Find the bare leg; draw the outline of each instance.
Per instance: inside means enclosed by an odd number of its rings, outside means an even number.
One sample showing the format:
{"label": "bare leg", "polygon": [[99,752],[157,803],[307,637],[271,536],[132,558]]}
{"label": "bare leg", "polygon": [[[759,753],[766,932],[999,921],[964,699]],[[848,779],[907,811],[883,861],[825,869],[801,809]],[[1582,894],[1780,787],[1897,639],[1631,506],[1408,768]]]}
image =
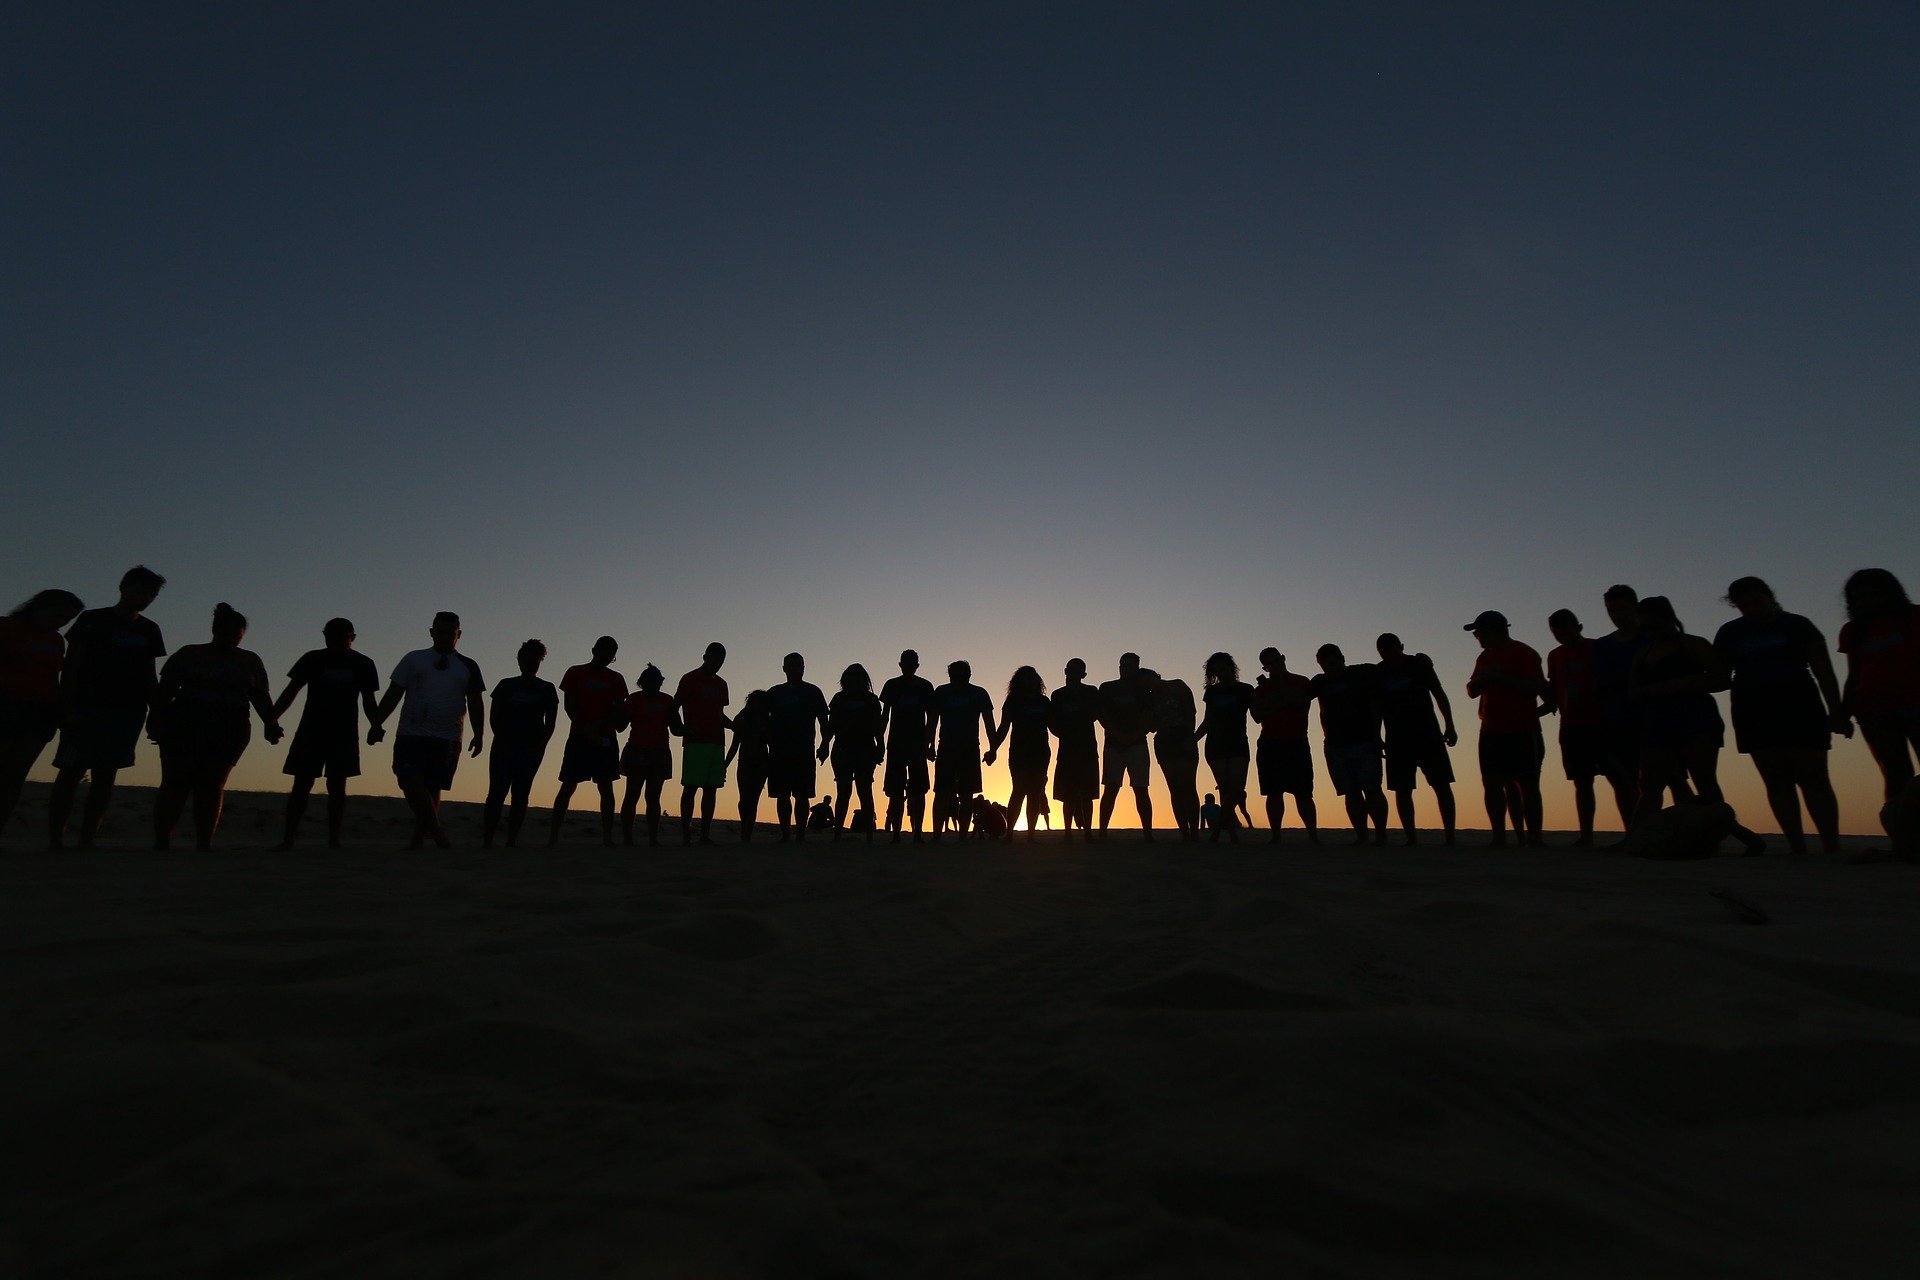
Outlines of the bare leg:
{"label": "bare leg", "polygon": [[603,846],[611,848],[614,844],[613,835],[616,804],[614,787],[611,781],[597,782],[600,801],[600,810]]}
{"label": "bare leg", "polygon": [[1418,842],[1416,827],[1416,815],[1414,794],[1411,788],[1394,791],[1394,802],[1405,836],[1405,843],[1409,846],[1416,846]]}
{"label": "bare leg", "polygon": [[316,776],[296,776],[293,780],[285,807],[283,836],[276,848],[277,852],[291,850],[294,846],[295,838],[303,817],[311,791],[316,780]]}
{"label": "bare leg", "polygon": [[1792,855],[1805,856],[1806,848],[1793,753],[1785,750],[1757,750],[1751,753],[1753,762],[1762,779],[1768,803]]}
{"label": "bare leg", "polygon": [[1317,807],[1312,793],[1309,789],[1294,793],[1297,809],[1309,843],[1316,846],[1320,843],[1317,831]]}
{"label": "bare leg", "polygon": [[0,831],[3,831],[15,808],[26,775],[44,748],[43,743],[29,739],[10,739],[0,742]]}
{"label": "bare leg", "polygon": [[83,808],[79,845],[83,848],[91,848],[102,825],[113,795],[118,769],[94,769]]}
{"label": "bare leg", "polygon": [[507,815],[507,833],[506,846],[510,848],[517,847],[519,836],[530,807],[531,781],[515,781],[510,788],[510,802]]}
{"label": "bare leg", "polygon": [[64,768],[58,772],[49,796],[48,825],[49,848],[63,848],[65,834],[80,781],[88,774],[86,769]]}
{"label": "bare leg", "polygon": [[657,847],[659,843],[659,834],[662,821],[662,793],[665,783],[663,777],[647,780],[646,787],[647,825],[649,847]]}
{"label": "bare leg", "polygon": [[168,849],[172,833],[185,809],[192,790],[190,783],[176,776],[170,777],[163,773],[162,781],[156,795],[153,837],[153,845],[156,850]]}
{"label": "bare leg", "polygon": [[702,788],[702,819],[700,831],[700,842],[703,846],[712,844],[711,828],[717,801],[717,789],[712,787]]}
{"label": "bare leg", "polygon": [[1592,845],[1596,808],[1596,797],[1593,777],[1574,779],[1572,783],[1575,795],[1575,804],[1579,833],[1574,845],[1583,847]]}
{"label": "bare leg", "polygon": [[1133,788],[1144,841],[1153,841],[1153,810],[1149,789],[1144,785],[1137,785]]}
{"label": "bare leg", "polygon": [[1828,752],[1821,750],[1807,750],[1796,753],[1795,776],[1803,794],[1807,813],[1818,834],[1823,854],[1836,857],[1839,850],[1838,813],[1837,799],[1831,784],[1828,767]]}
{"label": "bare leg", "polygon": [[1507,844],[1506,836],[1508,805],[1505,779],[1495,778],[1483,778],[1483,797],[1492,834],[1490,842],[1492,847],[1503,847]]}
{"label": "bare leg", "polygon": [[626,781],[620,809],[623,843],[630,847],[633,843],[633,836],[636,814],[643,791],[643,782],[637,777],[629,776]]}
{"label": "bare leg", "polygon": [[193,794],[193,804],[196,834],[196,848],[202,851],[210,850],[222,816],[225,784],[231,769],[215,772],[196,781]]}
{"label": "bare leg", "polygon": [[328,777],[327,782],[327,841],[329,849],[337,849],[342,846],[348,794],[346,777]]}
{"label": "bare leg", "polygon": [[561,828],[569,808],[572,796],[577,788],[577,782],[563,781],[557,793],[553,806],[548,843],[550,847],[559,844]]}

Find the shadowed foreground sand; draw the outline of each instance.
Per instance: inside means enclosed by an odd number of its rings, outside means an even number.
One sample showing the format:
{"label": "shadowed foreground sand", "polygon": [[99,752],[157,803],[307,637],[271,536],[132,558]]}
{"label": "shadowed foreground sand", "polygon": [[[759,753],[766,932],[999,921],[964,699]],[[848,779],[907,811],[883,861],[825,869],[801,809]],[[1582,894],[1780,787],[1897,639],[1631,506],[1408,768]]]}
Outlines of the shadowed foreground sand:
{"label": "shadowed foreground sand", "polygon": [[[55,856],[19,850],[41,819],[37,788],[0,864],[0,1121],[7,1210],[0,1268],[11,1275],[1112,1275],[1902,1275],[1920,1241],[1920,871],[1767,859],[1664,865],[1569,853],[1103,845],[745,848],[608,854],[587,842],[584,818],[563,850],[402,854],[398,801],[357,800],[355,848],[267,855],[279,797],[241,797],[217,854],[138,852],[149,795],[129,791],[106,852]],[[1772,917],[1749,925],[1708,891],[1731,885]]]}

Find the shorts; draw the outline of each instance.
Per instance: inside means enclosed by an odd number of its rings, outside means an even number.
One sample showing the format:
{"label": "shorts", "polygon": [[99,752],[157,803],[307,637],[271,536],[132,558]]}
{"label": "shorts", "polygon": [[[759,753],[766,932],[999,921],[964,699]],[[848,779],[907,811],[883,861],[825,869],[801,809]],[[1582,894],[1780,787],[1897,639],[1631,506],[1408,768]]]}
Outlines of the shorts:
{"label": "shorts", "polygon": [[565,743],[559,777],[562,784],[592,781],[597,784],[609,784],[619,777],[621,770],[619,749],[616,740],[611,735],[602,737],[570,736]]}
{"label": "shorts", "polygon": [[982,782],[981,760],[977,744],[969,743],[956,750],[942,753],[936,763],[935,794],[943,798],[970,798],[981,792]]}
{"label": "shorts", "polygon": [[1449,754],[1443,738],[1437,735],[1406,740],[1388,739],[1384,747],[1386,784],[1389,790],[1397,792],[1412,790],[1416,785],[1417,776],[1424,775],[1429,786],[1437,788],[1451,784],[1454,780]]}
{"label": "shorts", "polygon": [[1129,746],[1117,749],[1110,747],[1105,751],[1103,763],[1103,789],[1108,794],[1115,793],[1124,780],[1136,788],[1146,788],[1150,783],[1150,756],[1147,744],[1144,740]]}
{"label": "shorts", "polygon": [[348,778],[360,775],[359,742],[357,729],[351,733],[308,731],[303,728],[296,731],[288,750],[282,773],[297,778],[315,778],[323,775],[330,778]]}
{"label": "shorts", "polygon": [[134,764],[137,745],[146,721],[146,706],[134,707],[75,707],[61,728],[59,745],[54,758],[55,767],[64,770],[118,770]]}
{"label": "shorts", "polygon": [[392,769],[403,785],[411,779],[440,791],[448,790],[452,785],[460,757],[461,743],[459,739],[450,739],[421,735],[398,735],[393,742]]}
{"label": "shorts", "polygon": [[1339,795],[1343,796],[1360,793],[1380,786],[1382,775],[1382,748],[1378,743],[1361,742],[1337,746],[1323,743],[1323,750],[1330,779]]}
{"label": "shorts", "polygon": [[687,742],[682,749],[681,783],[690,788],[717,788],[725,783],[724,752],[721,743]]}
{"label": "shorts", "polygon": [[532,786],[544,757],[545,741],[517,741],[496,735],[489,755],[489,774],[490,794],[503,794],[510,791],[524,792]]}
{"label": "shorts", "polygon": [[620,760],[620,770],[624,776],[635,781],[648,782],[665,781],[673,776],[671,748],[638,746],[629,745]]}
{"label": "shorts", "polygon": [[1784,684],[1736,685],[1732,691],[1731,707],[1736,746],[1741,753],[1780,750],[1830,750],[1831,743],[1828,715],[1817,688],[1810,679]]}
{"label": "shorts", "polygon": [[888,748],[884,778],[884,791],[888,796],[924,795],[928,789],[928,764],[924,744],[894,743]]}
{"label": "shorts", "polygon": [[24,740],[36,742],[42,746],[53,739],[59,727],[59,710],[57,702],[36,702],[10,698],[0,698],[0,739],[15,741]]}
{"label": "shorts", "polygon": [[239,707],[237,716],[225,709],[178,703],[167,709],[155,727],[164,772],[229,772],[242,755],[250,740],[250,724],[245,706]]}
{"label": "shorts", "polygon": [[866,782],[870,784],[879,762],[878,748],[871,740],[854,742],[834,742],[830,756],[834,778],[838,781],[855,783]]}
{"label": "shorts", "polygon": [[1154,754],[1170,790],[1192,789],[1199,762],[1199,750],[1190,733],[1178,734],[1155,734]]}
{"label": "shorts", "polygon": [[1604,727],[1605,758],[1609,768],[1606,772],[1609,777],[1631,778],[1637,776],[1639,768],[1640,736],[1637,721],[1608,722]]}
{"label": "shorts", "polygon": [[1623,768],[1615,758],[1612,749],[1615,734],[1607,725],[1562,725],[1559,736],[1564,775],[1570,781],[1587,781],[1597,776],[1624,777],[1629,770]]}
{"label": "shorts", "polygon": [[1221,793],[1222,804],[1231,799],[1237,800],[1244,797],[1246,792],[1246,780],[1250,761],[1245,751],[1246,744],[1238,742],[1239,752],[1231,754],[1207,753],[1207,762],[1214,776],[1217,790]]}
{"label": "shorts", "polygon": [[816,793],[816,779],[815,756],[811,747],[803,750],[774,750],[769,753],[766,775],[766,786],[773,796],[794,796],[809,798]]}
{"label": "shorts", "polygon": [[1534,732],[1496,733],[1481,732],[1478,747],[1479,767],[1484,780],[1538,781],[1542,760],[1542,737]]}
{"label": "shorts", "polygon": [[1309,742],[1303,738],[1273,738],[1259,740],[1255,747],[1258,778],[1262,794],[1266,796],[1285,794],[1304,796],[1311,793],[1314,783],[1314,771]]}
{"label": "shorts", "polygon": [[1099,794],[1099,762],[1096,750],[1090,740],[1072,745],[1063,743],[1054,765],[1052,787],[1053,798],[1074,803],[1093,800]]}

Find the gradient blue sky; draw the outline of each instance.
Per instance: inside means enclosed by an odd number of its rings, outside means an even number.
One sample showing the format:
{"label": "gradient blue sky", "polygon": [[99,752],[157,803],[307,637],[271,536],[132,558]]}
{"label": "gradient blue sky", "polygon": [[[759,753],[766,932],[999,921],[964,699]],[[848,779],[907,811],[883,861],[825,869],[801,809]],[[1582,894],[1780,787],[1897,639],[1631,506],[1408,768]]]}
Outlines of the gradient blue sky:
{"label": "gradient blue sky", "polygon": [[[883,678],[909,643],[936,669],[963,655],[991,688],[1028,660],[1050,679],[1077,653],[1102,677],[1123,648],[1194,681],[1207,651],[1279,645],[1302,671],[1326,639],[1361,657],[1385,628],[1434,655],[1457,691],[1474,652],[1459,624],[1493,606],[1544,652],[1546,613],[1569,604],[1602,631],[1599,592],[1616,579],[1672,595],[1692,629],[1712,633],[1731,577],[1758,572],[1832,635],[1843,575],[1868,563],[1920,581],[1910,495],[1920,460],[1920,18],[1911,4],[1563,5],[185,6],[35,5],[9,16],[0,72],[6,595],[58,584],[104,605],[122,568],[144,560],[172,580],[153,613],[174,645],[200,639],[217,599],[252,615],[250,642],[278,675],[341,612],[384,671],[448,607],[491,681],[529,634],[549,642],[553,679],[603,631],[620,637],[629,675],[651,658],[675,675],[722,638],[736,692],[777,679],[780,654],[799,648],[823,686],[856,659]],[[1836,751],[1849,830],[1872,829],[1873,783],[1863,745]],[[255,745],[235,785],[277,786],[282,751]],[[1749,820],[1767,817],[1743,758],[1722,768]],[[1549,819],[1571,819],[1552,763]],[[468,765],[455,795],[477,796],[484,770]],[[364,785],[391,791],[382,748]],[[1472,793],[1471,733],[1455,759]]]}

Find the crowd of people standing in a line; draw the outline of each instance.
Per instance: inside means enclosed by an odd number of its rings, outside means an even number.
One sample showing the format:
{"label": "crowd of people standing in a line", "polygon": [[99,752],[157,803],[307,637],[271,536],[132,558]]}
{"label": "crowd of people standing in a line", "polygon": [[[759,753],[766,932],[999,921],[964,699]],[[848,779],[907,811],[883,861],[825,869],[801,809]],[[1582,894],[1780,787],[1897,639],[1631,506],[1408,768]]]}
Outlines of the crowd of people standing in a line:
{"label": "crowd of people standing in a line", "polygon": [[[1239,840],[1252,769],[1277,843],[1290,796],[1308,841],[1319,843],[1309,713],[1317,703],[1324,764],[1358,841],[1386,842],[1390,791],[1408,844],[1416,843],[1414,796],[1421,779],[1434,792],[1447,844],[1455,838],[1454,709],[1432,659],[1382,634],[1374,662],[1350,663],[1336,644],[1319,647],[1315,675],[1295,674],[1276,648],[1263,649],[1252,685],[1228,652],[1207,657],[1200,691],[1123,653],[1115,678],[1095,685],[1077,657],[1051,692],[1035,666],[1018,667],[998,703],[959,660],[935,687],[910,649],[878,692],[862,664],[846,666],[831,699],[806,679],[802,655],[786,656],[783,679],[732,704],[718,642],[666,693],[664,673],[649,664],[630,689],[609,636],[555,685],[539,677],[547,649],[532,639],[518,649],[519,673],[488,690],[478,666],[459,650],[459,616],[436,614],[427,647],[404,655],[385,686],[344,618],[324,624],[324,646],[301,656],[276,699],[262,660],[242,647],[248,620],[224,603],[214,610],[211,639],[168,655],[158,626],[146,616],[165,579],[142,566],[125,573],[114,606],[86,611],[72,592],[43,590],[0,621],[0,829],[11,815],[27,773],[57,733],[47,839],[62,848],[82,781],[89,780],[77,840],[90,847],[144,730],[162,753],[152,843],[163,849],[190,804],[198,849],[212,846],[227,779],[249,742],[256,713],[270,744],[282,739],[281,718],[306,691],[283,771],[292,778],[281,848],[292,847],[316,782],[326,779],[328,844],[341,844],[349,779],[360,772],[360,746],[381,743],[395,714],[392,768],[415,817],[411,847],[451,845],[439,815],[463,751],[478,759],[493,728],[482,840],[516,845],[551,737],[567,721],[548,841],[556,844],[576,788],[590,782],[599,794],[602,840],[614,843],[617,780],[621,836],[631,845],[642,799],[647,843],[660,843],[663,789],[674,773],[672,739],[680,738],[680,841],[710,844],[717,791],[734,770],[742,842],[752,840],[762,796],[773,798],[781,841],[805,839],[822,762],[833,771],[833,834],[877,831],[874,776],[880,773],[892,840],[985,834],[1008,840],[1024,811],[1029,839],[1059,801],[1065,836],[1104,834],[1123,790],[1131,790],[1145,839],[1155,835],[1148,771],[1158,761],[1180,837]],[[1891,571],[1863,568],[1845,581],[1844,684],[1814,623],[1782,609],[1762,579],[1738,578],[1725,597],[1737,613],[1711,640],[1687,633],[1668,599],[1614,585],[1602,597],[1612,631],[1591,640],[1568,608],[1546,620],[1556,643],[1544,660],[1493,610],[1464,625],[1480,647],[1464,692],[1479,703],[1478,760],[1493,841],[1541,845],[1543,717],[1556,717],[1563,772],[1574,790],[1580,845],[1593,844],[1597,779],[1605,779],[1629,833],[1672,803],[1725,805],[1717,773],[1725,729],[1714,694],[1729,688],[1736,748],[1751,757],[1791,852],[1806,852],[1802,806],[1826,854],[1837,850],[1840,817],[1826,762],[1832,735],[1862,730],[1892,800],[1912,788],[1920,745],[1920,612]],[[1005,751],[1012,784],[1004,808],[982,800],[982,769]],[[1197,773],[1203,754],[1221,800],[1200,804]],[[1728,830],[1752,853],[1763,843],[1729,817]]]}

